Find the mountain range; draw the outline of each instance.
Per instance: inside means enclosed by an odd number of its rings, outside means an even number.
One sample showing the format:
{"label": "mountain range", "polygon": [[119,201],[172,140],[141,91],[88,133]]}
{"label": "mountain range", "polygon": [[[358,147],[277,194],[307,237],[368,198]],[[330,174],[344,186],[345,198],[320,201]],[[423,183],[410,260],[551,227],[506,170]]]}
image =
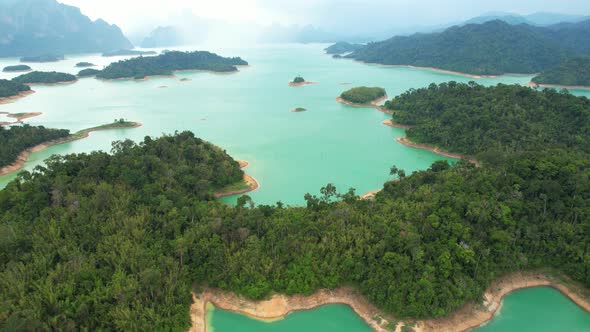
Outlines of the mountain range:
{"label": "mountain range", "polygon": [[133,46],[123,34],[119,27],[108,23],[100,19],[94,21],[82,14],[79,8],[58,3],[54,0],[0,0],[0,56],[33,56],[45,54],[55,54],[99,52],[125,48],[132,48]]}

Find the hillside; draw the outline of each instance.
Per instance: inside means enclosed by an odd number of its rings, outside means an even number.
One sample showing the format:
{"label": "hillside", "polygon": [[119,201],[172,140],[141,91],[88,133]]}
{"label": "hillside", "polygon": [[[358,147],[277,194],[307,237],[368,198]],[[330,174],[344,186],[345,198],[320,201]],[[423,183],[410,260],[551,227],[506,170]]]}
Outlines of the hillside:
{"label": "hillside", "polygon": [[532,81],[537,84],[552,85],[577,86],[590,86],[590,57],[582,57],[569,60],[556,67],[543,72],[539,75],[533,78]]}
{"label": "hillside", "polygon": [[537,28],[526,25],[511,25],[502,21],[497,20],[481,24],[473,24],[452,27],[440,33],[424,34],[416,34],[408,37],[398,36],[382,42],[371,43],[347,57],[366,62],[393,65],[410,65],[424,67],[432,67],[447,70],[478,75],[496,75],[508,73],[535,73],[556,66],[576,53],[572,50],[566,49],[550,38]]}
{"label": "hillside", "polygon": [[68,53],[99,52],[115,49],[126,48],[132,48],[131,44],[116,25],[111,25],[102,20],[92,21],[76,7],[61,4],[54,0],[5,0],[0,2],[0,56],[34,56],[49,53],[57,53],[64,54]]}

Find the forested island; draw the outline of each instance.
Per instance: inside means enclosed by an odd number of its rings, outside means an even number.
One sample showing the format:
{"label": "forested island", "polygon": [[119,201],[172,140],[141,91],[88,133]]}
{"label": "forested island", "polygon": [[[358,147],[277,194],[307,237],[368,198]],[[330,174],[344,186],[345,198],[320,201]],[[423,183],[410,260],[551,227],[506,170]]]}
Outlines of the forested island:
{"label": "forested island", "polygon": [[18,96],[19,94],[24,93],[31,91],[31,88],[27,85],[10,80],[0,79],[0,98],[5,98]]}
{"label": "forested island", "polygon": [[0,144],[0,168],[13,164],[21,152],[42,143],[53,140],[69,136],[69,130],[57,129],[51,129],[40,126],[36,127],[25,124],[21,126],[11,126],[7,128],[0,125],[0,140],[3,144]]}
{"label": "forested island", "polygon": [[[272,293],[310,294],[319,289],[352,285],[380,309],[399,318],[441,317],[453,312],[467,301],[478,301],[492,280],[508,272],[551,267],[590,287],[590,258],[584,254],[590,239],[587,217],[590,213],[590,159],[586,133],[590,119],[589,99],[551,90],[538,92],[526,87],[501,85],[488,88],[474,84],[447,83],[405,93],[388,104],[396,110],[393,119],[414,126],[407,134],[430,144],[448,143],[450,149],[476,153],[484,161],[481,168],[460,160],[453,166],[438,160],[427,170],[408,174],[392,166],[397,181],[388,182],[373,201],[359,200],[353,189],[340,194],[332,184],[321,189],[321,196],[306,194],[306,207],[286,207],[282,204],[254,206],[245,195],[234,208],[214,200],[214,191],[243,179],[238,163],[220,149],[185,132],[156,139],[147,137],[139,144],[124,140],[113,144],[113,155],[102,152],[51,157],[45,166],[21,174],[0,193],[1,230],[12,234],[0,242],[0,300],[7,305],[0,328],[118,330],[186,330],[189,326],[190,292],[204,286],[230,291],[252,299],[262,299]],[[472,121],[465,115],[488,109]],[[525,124],[533,113],[535,120],[529,128]],[[447,133],[439,137],[429,132]],[[474,139],[474,131],[482,138]]]}
{"label": "forested island", "polygon": [[580,57],[567,61],[556,67],[548,70],[533,78],[532,82],[537,85],[552,85],[574,87],[578,86],[583,87],[590,87],[590,57]]}
{"label": "forested island", "polygon": [[105,79],[112,79],[129,78],[142,79],[148,76],[161,75],[172,75],[175,71],[184,70],[204,70],[218,72],[233,72],[238,70],[236,66],[241,65],[247,65],[247,62],[238,57],[230,58],[222,57],[216,54],[204,51],[186,52],[171,51],[166,53],[151,57],[139,57],[112,63],[95,76],[98,78]]}
{"label": "forested island", "polygon": [[87,77],[96,76],[99,72],[100,74],[100,70],[95,69],[91,68],[87,68],[80,71],[79,72],[77,75],[79,77]]}
{"label": "forested island", "polygon": [[104,57],[125,56],[131,56],[140,55],[138,56],[147,55],[155,55],[158,53],[154,51],[145,51],[135,50],[125,49],[121,49],[119,50],[115,50],[107,52],[105,52],[101,55]]}
{"label": "forested island", "polygon": [[363,45],[361,44],[353,44],[346,42],[338,42],[330,46],[325,49],[326,53],[326,54],[339,55],[347,53],[353,52],[363,47]]}
{"label": "forested island", "polygon": [[26,65],[15,65],[13,66],[7,66],[3,68],[3,72],[25,72],[30,71],[32,70],[30,66]]}
{"label": "forested island", "polygon": [[78,68],[84,68],[96,66],[92,63],[88,62],[80,62],[75,65]]}
{"label": "forested island", "polygon": [[77,80],[76,76],[70,74],[57,72],[47,72],[36,71],[21,75],[12,79],[12,81],[17,83],[24,84],[51,84],[66,83],[73,82]]}
{"label": "forested island", "polygon": [[378,87],[367,87],[363,86],[361,87],[356,87],[348,90],[344,92],[340,95],[340,99],[346,102],[359,105],[363,105],[372,103],[377,101],[382,98],[386,97],[386,93],[385,89]]}
{"label": "forested island", "polygon": [[584,22],[563,26],[559,25],[545,28],[534,27],[525,24],[511,25],[502,21],[497,20],[479,24],[472,24],[452,27],[440,33],[418,34],[410,36],[397,36],[381,42],[370,43],[345,57],[369,63],[375,63],[389,65],[400,65],[433,68],[474,75],[500,75],[508,73],[538,73],[556,66],[580,54],[590,54],[590,48],[581,45],[590,43],[590,25]]}
{"label": "forested island", "polygon": [[296,76],[290,83],[289,81],[289,86],[294,87],[298,87],[311,84],[315,84],[315,82],[311,82],[307,81],[301,76]]}
{"label": "forested island", "polygon": [[29,56],[21,57],[20,60],[22,62],[45,63],[48,62],[55,62],[60,61],[65,59],[66,58],[62,55],[58,55],[49,54],[45,55],[35,56]]}

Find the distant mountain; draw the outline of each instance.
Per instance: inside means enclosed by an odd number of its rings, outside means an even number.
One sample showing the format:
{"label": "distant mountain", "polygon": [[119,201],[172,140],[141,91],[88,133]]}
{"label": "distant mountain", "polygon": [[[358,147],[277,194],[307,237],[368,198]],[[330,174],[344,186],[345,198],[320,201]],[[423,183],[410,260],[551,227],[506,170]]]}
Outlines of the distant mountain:
{"label": "distant mountain", "polygon": [[576,52],[563,46],[562,42],[555,41],[549,34],[554,33],[570,36],[572,40],[585,37],[573,37],[583,32],[583,27],[577,25],[570,34],[561,30],[552,31],[548,28],[538,28],[523,24],[519,25],[511,25],[499,20],[495,20],[481,24],[472,24],[452,27],[440,33],[424,34],[417,34],[406,37],[394,37],[385,41],[375,43],[371,43],[348,56],[365,62],[395,65],[409,65],[425,67],[431,67],[478,75],[496,75],[508,73],[536,73],[558,65],[565,60],[574,56]]}
{"label": "distant mountain", "polygon": [[560,23],[539,29],[545,36],[554,42],[566,48],[582,54],[590,54],[590,19],[575,23]]}
{"label": "distant mountain", "polygon": [[141,43],[141,47],[146,48],[165,47],[182,45],[183,43],[182,37],[175,27],[171,26],[167,26],[163,27],[158,27],[149,34]]}
{"label": "distant mountain", "polygon": [[115,49],[132,48],[131,44],[116,25],[111,25],[100,19],[93,22],[86,16],[82,14],[79,8],[58,3],[54,0],[0,0],[0,56],[33,56],[50,53],[56,54],[91,52],[101,52]]}
{"label": "distant mountain", "polygon": [[512,25],[525,24],[536,26],[547,26],[562,23],[576,23],[590,18],[589,16],[552,13],[546,13],[542,12],[526,15],[521,15],[510,13],[497,12],[499,13],[490,13],[475,17],[464,22],[463,25],[470,24],[480,24],[495,20],[500,20]]}

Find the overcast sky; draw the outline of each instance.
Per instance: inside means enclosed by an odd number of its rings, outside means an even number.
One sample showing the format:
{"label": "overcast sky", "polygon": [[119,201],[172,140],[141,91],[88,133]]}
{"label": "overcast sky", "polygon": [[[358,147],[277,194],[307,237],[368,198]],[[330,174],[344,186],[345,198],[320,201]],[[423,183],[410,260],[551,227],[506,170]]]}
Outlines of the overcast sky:
{"label": "overcast sky", "polygon": [[83,13],[94,19],[101,18],[118,25],[128,32],[135,30],[142,26],[168,23],[170,17],[178,16],[182,11],[188,11],[199,17],[222,19],[234,23],[242,23],[246,22],[267,25],[277,22],[302,25],[311,24],[330,29],[361,29],[369,31],[382,26],[382,29],[407,25],[433,25],[461,20],[479,15],[486,12],[499,11],[526,14],[540,11],[561,13],[590,15],[590,0],[449,0],[445,1],[437,0],[57,0],[81,8]]}

